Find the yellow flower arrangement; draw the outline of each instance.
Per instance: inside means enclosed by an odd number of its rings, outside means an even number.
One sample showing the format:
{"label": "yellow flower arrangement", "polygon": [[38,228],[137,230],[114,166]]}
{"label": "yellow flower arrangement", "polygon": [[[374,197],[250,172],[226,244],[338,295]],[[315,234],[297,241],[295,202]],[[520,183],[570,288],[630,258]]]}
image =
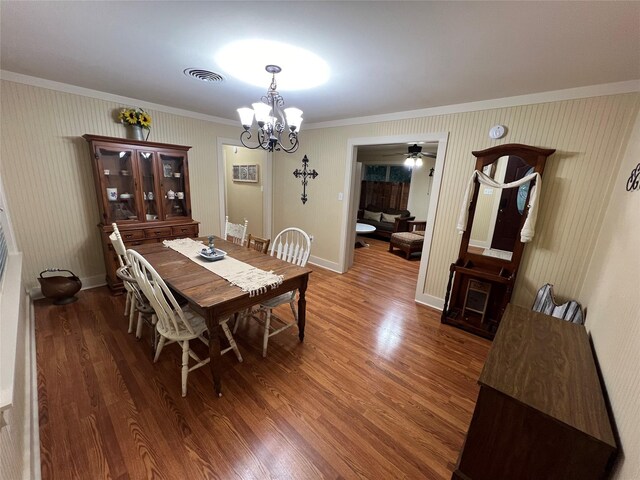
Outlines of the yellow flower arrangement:
{"label": "yellow flower arrangement", "polygon": [[122,109],[119,114],[118,118],[120,122],[128,125],[138,125],[145,129],[150,129],[152,121],[151,116],[141,108],[131,108],[127,109]]}

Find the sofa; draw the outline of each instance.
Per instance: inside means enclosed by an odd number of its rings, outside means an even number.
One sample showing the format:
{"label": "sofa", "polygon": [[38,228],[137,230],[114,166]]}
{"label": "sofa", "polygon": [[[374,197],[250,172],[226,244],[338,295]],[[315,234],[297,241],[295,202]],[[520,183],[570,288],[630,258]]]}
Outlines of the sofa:
{"label": "sofa", "polygon": [[409,230],[409,226],[408,222],[415,219],[408,210],[402,210],[387,208],[383,209],[370,205],[358,211],[358,218],[357,222],[371,225],[376,227],[375,235],[390,239],[392,234],[398,232],[405,232]]}

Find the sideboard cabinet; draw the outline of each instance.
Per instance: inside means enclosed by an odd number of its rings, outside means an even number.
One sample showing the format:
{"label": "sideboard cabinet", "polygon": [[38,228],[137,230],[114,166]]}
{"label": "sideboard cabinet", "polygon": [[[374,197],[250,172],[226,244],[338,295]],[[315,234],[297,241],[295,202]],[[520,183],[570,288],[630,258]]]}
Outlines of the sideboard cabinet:
{"label": "sideboard cabinet", "polygon": [[198,236],[198,223],[192,219],[189,187],[188,150],[192,147],[107,137],[87,134],[83,136],[89,144],[100,217],[99,227],[107,275],[107,283],[113,291],[122,291],[122,282],[115,276],[119,265],[116,254],[108,237],[113,231],[112,223],[117,223],[126,247],[149,243],[160,242],[166,239]]}
{"label": "sideboard cabinet", "polygon": [[451,480],[491,480],[506,479],[529,480],[595,480],[607,478],[618,450],[605,401],[604,389],[597,371],[596,361],[585,327],[510,304],[506,309],[479,380],[480,390],[465,442]]}

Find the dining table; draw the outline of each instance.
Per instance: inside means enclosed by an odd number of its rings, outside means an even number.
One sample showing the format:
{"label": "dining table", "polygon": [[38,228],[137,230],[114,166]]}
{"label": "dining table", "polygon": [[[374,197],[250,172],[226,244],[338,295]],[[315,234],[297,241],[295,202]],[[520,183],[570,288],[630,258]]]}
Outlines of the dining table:
{"label": "dining table", "polygon": [[[191,308],[205,319],[209,334],[209,345],[210,367],[212,373],[215,392],[218,396],[222,396],[220,338],[223,334],[220,322],[232,316],[264,301],[290,291],[298,289],[298,320],[299,340],[303,342],[306,319],[306,303],[305,294],[311,269],[293,264],[279,258],[215,237],[215,247],[225,252],[230,257],[262,270],[283,276],[283,282],[276,287],[251,295],[182,254],[160,243],[143,244],[134,247],[153,267],[169,286],[173,290],[185,299]],[[206,236],[195,240],[202,241],[208,244]]]}

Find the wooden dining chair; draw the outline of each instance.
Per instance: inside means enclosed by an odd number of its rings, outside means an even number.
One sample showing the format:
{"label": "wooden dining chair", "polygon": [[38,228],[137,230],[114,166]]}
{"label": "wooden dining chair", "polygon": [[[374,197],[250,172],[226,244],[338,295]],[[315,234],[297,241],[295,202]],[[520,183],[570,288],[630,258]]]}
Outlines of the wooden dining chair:
{"label": "wooden dining chair", "polygon": [[253,249],[264,254],[268,253],[268,248],[270,244],[270,239],[266,239],[248,234],[247,239],[247,249]]}
{"label": "wooden dining chair", "polygon": [[[188,373],[209,363],[210,358],[200,359],[189,347],[190,340],[199,339],[208,346],[210,341],[203,335],[207,330],[205,319],[188,307],[182,308],[167,285],[157,272],[144,257],[134,250],[129,249],[126,254],[138,284],[150,302],[157,316],[156,329],[159,335],[159,339],[154,358],[156,363],[163,348],[167,344],[175,342],[179,343],[182,349],[182,396],[185,397],[187,393],[187,381]],[[227,349],[220,350],[221,355],[231,350],[235,351],[238,361],[242,363],[242,357],[227,324],[228,319],[220,324],[230,345]],[[196,362],[195,366],[189,367],[189,360],[191,356]]]}
{"label": "wooden dining chair", "polygon": [[[297,324],[298,318],[296,289],[262,302],[250,317],[264,323],[263,346],[263,357],[266,357],[269,338]],[[271,247],[270,255],[287,262],[304,267],[310,255],[311,241],[307,233],[300,229],[291,227],[280,232],[276,237]],[[272,310],[279,306],[288,303],[295,319],[291,322],[287,322],[273,314]],[[275,326],[271,323],[275,320],[279,325]]]}
{"label": "wooden dining chair", "polygon": [[244,224],[234,224],[229,222],[229,218],[230,217],[226,216],[225,230],[224,235],[224,239],[235,244],[244,245],[248,225],[248,221],[249,220],[245,219]]}

